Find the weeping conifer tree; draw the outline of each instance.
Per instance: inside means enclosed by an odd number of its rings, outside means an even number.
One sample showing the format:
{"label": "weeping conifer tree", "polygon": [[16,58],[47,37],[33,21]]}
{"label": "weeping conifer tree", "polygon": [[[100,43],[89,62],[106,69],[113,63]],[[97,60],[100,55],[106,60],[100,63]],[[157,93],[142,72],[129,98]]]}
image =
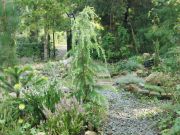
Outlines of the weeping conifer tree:
{"label": "weeping conifer tree", "polygon": [[15,37],[15,33],[18,26],[18,11],[16,7],[15,2],[14,0],[1,0],[0,3],[0,63],[1,63],[0,67],[5,66],[5,67],[10,66],[12,66],[16,64],[16,54]]}
{"label": "weeping conifer tree", "polygon": [[74,58],[72,63],[71,72],[73,83],[75,86],[75,90],[74,94],[79,101],[86,102],[96,102],[96,103],[102,99],[102,98],[99,93],[98,95],[95,79],[97,74],[97,63],[95,63],[91,55],[95,50],[98,54],[100,57],[100,55],[104,57],[104,52],[98,43],[97,36],[97,26],[98,26],[95,20],[98,17],[95,13],[93,8],[87,7],[78,15],[73,23],[72,31],[73,37],[72,41],[73,49],[72,47],[73,54],[73,58]]}

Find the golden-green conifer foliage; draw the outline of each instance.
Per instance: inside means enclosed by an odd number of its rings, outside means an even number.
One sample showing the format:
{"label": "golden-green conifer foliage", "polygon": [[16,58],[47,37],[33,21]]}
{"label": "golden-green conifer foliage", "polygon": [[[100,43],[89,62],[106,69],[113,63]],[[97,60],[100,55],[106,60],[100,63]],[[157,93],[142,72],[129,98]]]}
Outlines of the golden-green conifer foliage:
{"label": "golden-green conifer foliage", "polygon": [[81,12],[80,12],[78,16],[73,23],[72,31],[73,33],[73,56],[72,71],[73,82],[75,86],[76,92],[75,90],[75,95],[78,99],[84,101],[82,102],[93,101],[97,101],[97,93],[95,85],[96,85],[95,79],[97,72],[97,66],[93,60],[93,59],[91,55],[93,51],[97,51],[99,55],[104,53],[102,49],[98,43],[97,36],[97,28],[99,28],[99,25],[97,25],[96,21],[95,21],[97,17],[93,8],[87,7]]}

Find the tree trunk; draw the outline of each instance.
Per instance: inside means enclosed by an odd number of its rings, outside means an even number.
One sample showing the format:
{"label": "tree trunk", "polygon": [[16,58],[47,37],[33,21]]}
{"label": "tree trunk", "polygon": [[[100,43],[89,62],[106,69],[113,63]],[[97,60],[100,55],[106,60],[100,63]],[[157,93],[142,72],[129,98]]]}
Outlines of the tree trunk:
{"label": "tree trunk", "polygon": [[124,17],[124,27],[125,25],[127,29],[128,27],[128,21],[129,13],[130,3],[131,2],[127,1],[127,5],[126,10]]}
{"label": "tree trunk", "polygon": [[129,23],[131,28],[132,36],[134,42],[133,46],[134,44],[134,48],[137,55],[138,53],[138,43],[137,43],[135,34],[132,26],[131,23]]}
{"label": "tree trunk", "polygon": [[48,59],[48,32],[47,28],[44,28],[44,61],[47,61]]}
{"label": "tree trunk", "polygon": [[157,38],[155,42],[154,40],[153,42],[155,46],[155,55],[154,60],[155,66],[158,66],[159,62],[160,64],[160,60],[159,49],[160,51],[159,40]]}
{"label": "tree trunk", "polygon": [[56,53],[55,40],[55,32],[53,30],[53,57],[55,58],[56,57]]}
{"label": "tree trunk", "polygon": [[51,44],[50,40],[51,38],[49,33],[48,36],[48,58],[51,58]]}
{"label": "tree trunk", "polygon": [[70,51],[72,48],[72,30],[68,30],[70,31],[67,31],[67,51]]}
{"label": "tree trunk", "polygon": [[6,24],[5,26],[6,20],[6,0],[2,0],[3,9],[2,10],[2,22],[4,23],[3,27],[3,31],[6,31]]}

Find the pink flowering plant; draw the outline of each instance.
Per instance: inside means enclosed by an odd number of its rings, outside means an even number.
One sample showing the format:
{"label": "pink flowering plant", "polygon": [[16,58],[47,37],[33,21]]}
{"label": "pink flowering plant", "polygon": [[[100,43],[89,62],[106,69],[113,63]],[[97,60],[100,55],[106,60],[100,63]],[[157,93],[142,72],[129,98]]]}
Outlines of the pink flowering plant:
{"label": "pink flowering plant", "polygon": [[60,102],[55,106],[55,112],[52,113],[51,111],[46,108],[44,110],[44,114],[46,115],[47,119],[47,123],[45,123],[45,131],[46,129],[49,134],[57,135],[61,134],[62,135],[76,135],[81,132],[82,128],[83,130],[85,112],[82,106],[77,100],[74,96],[73,98],[68,99],[66,98],[62,98]]}

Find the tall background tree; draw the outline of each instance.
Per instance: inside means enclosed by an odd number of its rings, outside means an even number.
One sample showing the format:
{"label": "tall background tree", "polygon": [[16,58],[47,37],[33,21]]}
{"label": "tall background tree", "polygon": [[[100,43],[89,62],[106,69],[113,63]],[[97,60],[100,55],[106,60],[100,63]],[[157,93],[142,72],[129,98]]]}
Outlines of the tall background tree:
{"label": "tall background tree", "polygon": [[[23,12],[22,17],[22,28],[27,28],[22,30],[24,30],[29,31],[29,35],[28,35],[31,40],[29,42],[33,43],[35,42],[37,44],[31,44],[29,45],[34,45],[36,49],[39,48],[40,53],[43,59],[46,61],[51,57],[51,47],[53,51],[53,57],[55,57],[55,41],[54,37],[56,32],[67,31],[69,31],[71,26],[70,24],[70,20],[67,15],[69,13],[73,12],[73,10],[76,6],[76,2],[78,2],[79,1],[63,0],[47,0],[49,1],[41,0],[20,0],[20,3],[22,7]],[[50,40],[52,41],[53,45],[50,44]],[[41,32],[42,33],[44,34],[42,36]]]}
{"label": "tall background tree", "polygon": [[11,66],[15,64],[16,64],[16,41],[15,43],[16,35],[16,31],[18,27],[19,20],[18,15],[18,10],[16,4],[13,0],[1,0],[0,3],[0,60],[1,66]]}

